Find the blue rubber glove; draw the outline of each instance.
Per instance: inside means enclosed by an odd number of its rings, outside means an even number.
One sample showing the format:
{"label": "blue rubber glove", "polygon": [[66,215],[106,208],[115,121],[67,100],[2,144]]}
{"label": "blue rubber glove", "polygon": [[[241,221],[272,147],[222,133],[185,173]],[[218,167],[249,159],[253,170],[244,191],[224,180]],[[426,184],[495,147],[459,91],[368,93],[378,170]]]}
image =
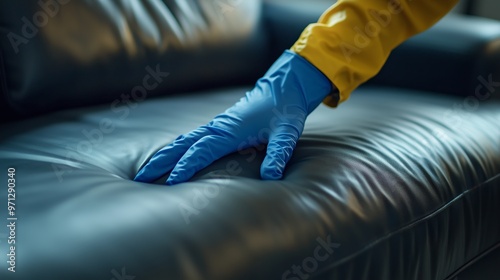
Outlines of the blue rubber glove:
{"label": "blue rubber glove", "polygon": [[332,90],[332,85],[325,75],[306,60],[293,52],[286,50],[282,55],[256,84],[253,90],[247,92],[245,97],[223,113],[215,117],[211,122],[177,138],[174,142],[158,151],[138,173],[134,180],[142,182],[152,182],[172,170],[166,184],[171,185],[187,181],[197,172],[206,167],[216,160],[233,152],[261,144],[267,144],[267,153],[260,170],[262,179],[269,180],[280,179],[287,163],[291,157],[297,142],[303,131],[306,118],[322,101]]}

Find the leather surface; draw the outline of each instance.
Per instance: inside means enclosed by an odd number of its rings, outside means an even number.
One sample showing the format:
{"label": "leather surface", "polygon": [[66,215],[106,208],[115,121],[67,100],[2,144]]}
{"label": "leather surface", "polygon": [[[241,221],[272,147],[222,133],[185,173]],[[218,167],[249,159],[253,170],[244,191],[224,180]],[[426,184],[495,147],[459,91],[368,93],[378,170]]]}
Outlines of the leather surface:
{"label": "leather surface", "polygon": [[[197,0],[181,1],[166,0],[144,1],[120,1],[46,0],[42,6],[35,0],[12,2],[0,1],[0,90],[2,97],[0,104],[0,122],[71,107],[78,107],[101,103],[108,103],[116,99],[130,98],[134,87],[143,85],[144,79],[150,72],[147,67],[168,74],[169,79],[165,79],[144,94],[153,96],[209,87],[253,82],[265,72],[267,66],[285,49],[290,47],[307,24],[315,21],[330,3],[322,2],[265,0],[263,21],[259,1],[221,0],[201,1]],[[500,36],[500,24],[494,21],[470,17],[450,16],[423,34],[413,38],[394,51],[385,67],[373,82],[386,85],[449,93],[467,96],[476,89],[478,78],[493,75],[493,80],[500,80],[500,48],[497,40]],[[14,48],[11,39],[18,43]],[[8,39],[13,34],[20,37]],[[139,97],[145,93],[135,92]],[[34,24],[42,20],[39,27]],[[267,52],[272,54],[268,60]]]}
{"label": "leather surface", "polygon": [[[15,166],[17,181],[17,204],[18,273],[12,274],[5,269],[6,255],[0,254],[0,279],[112,279],[122,272],[140,279],[281,279],[292,266],[305,264],[319,279],[444,279],[476,256],[500,242],[500,115],[499,104],[479,103],[472,113],[450,111],[465,99],[386,88],[360,88],[345,106],[332,110],[322,106],[311,115],[293,157],[281,181],[261,181],[258,177],[263,150],[248,150],[225,157],[197,174],[190,182],[173,187],[136,183],[131,180],[143,162],[156,151],[179,135],[207,122],[242,96],[244,89],[232,89],[179,95],[143,101],[133,108],[123,105],[120,111],[110,110],[109,105],[61,112],[30,120],[1,125],[0,156],[0,181],[6,182],[6,168]],[[324,249],[315,269],[310,269],[317,247],[330,242],[330,254]],[[0,199],[0,209],[6,209],[6,199]],[[284,279],[299,279],[297,275],[287,274]],[[6,212],[1,210],[0,217],[5,222]],[[7,234],[4,226],[0,234]]]}
{"label": "leather surface", "polygon": [[[2,108],[3,118],[34,115],[59,109],[109,102],[124,95],[151,96],[216,86],[240,84],[244,82],[253,82],[264,73],[268,64],[266,53],[267,40],[261,24],[261,4],[259,0],[248,1],[220,0],[161,0],[141,1],[119,0],[114,1],[82,0],[25,0],[21,1],[0,1],[0,90],[3,96],[1,104],[9,103]],[[144,85],[144,78],[152,72],[148,68],[168,73],[168,78],[147,80],[148,86]],[[145,93],[140,90],[132,91],[137,85],[147,89]]]}
{"label": "leather surface", "polygon": [[378,84],[403,87],[427,91],[433,91],[468,97],[472,93],[479,95],[487,94],[484,88],[477,88],[479,82],[490,78],[494,81],[500,80],[500,22],[495,20],[469,16],[450,14],[427,31],[413,37],[394,50],[381,71],[371,82]]}
{"label": "leather surface", "polygon": [[446,280],[460,279],[469,280],[479,279],[490,280],[494,280],[498,278],[499,269],[498,265],[500,262],[500,242],[498,244],[487,251],[483,254],[479,255],[475,258],[463,266],[458,270],[456,274],[450,275]]}

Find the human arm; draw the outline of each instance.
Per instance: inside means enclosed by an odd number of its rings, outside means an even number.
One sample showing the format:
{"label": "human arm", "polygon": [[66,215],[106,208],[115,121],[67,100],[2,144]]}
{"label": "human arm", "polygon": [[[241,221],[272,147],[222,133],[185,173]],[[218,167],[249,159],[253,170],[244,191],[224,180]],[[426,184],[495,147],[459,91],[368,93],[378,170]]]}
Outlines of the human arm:
{"label": "human arm", "polygon": [[[440,2],[418,0],[401,2],[401,6],[387,6],[392,1],[382,0],[341,0],[325,12],[317,23],[309,25],[291,50],[282,55],[250,92],[235,105],[209,123],[187,134],[181,136],[171,144],[157,152],[139,172],[134,180],[150,183],[171,170],[167,184],[171,185],[187,181],[198,171],[220,158],[230,153],[257,145],[267,144],[267,155],[261,167],[261,178],[266,179],[281,179],[287,163],[303,130],[306,117],[323,101],[330,106],[335,106],[348,98],[353,89],[377,73],[383,65],[393,48],[411,36],[428,28],[446,13],[457,1],[444,0]],[[381,26],[374,32],[362,35],[367,26],[373,26],[377,23]],[[385,17],[386,21],[381,21],[386,8],[391,17]],[[368,39],[363,45],[359,42],[364,37]],[[331,94],[337,88],[341,94]]]}
{"label": "human arm", "polygon": [[451,10],[459,0],[440,0],[436,1],[426,0],[339,0],[336,4],[330,7],[320,18],[317,23],[310,24],[303,32],[291,49],[298,54],[305,58],[327,76],[337,88],[339,92],[338,98],[329,96],[324,100],[325,104],[334,107],[348,99],[352,91],[360,85],[378,73],[394,48],[412,36],[428,29]]}

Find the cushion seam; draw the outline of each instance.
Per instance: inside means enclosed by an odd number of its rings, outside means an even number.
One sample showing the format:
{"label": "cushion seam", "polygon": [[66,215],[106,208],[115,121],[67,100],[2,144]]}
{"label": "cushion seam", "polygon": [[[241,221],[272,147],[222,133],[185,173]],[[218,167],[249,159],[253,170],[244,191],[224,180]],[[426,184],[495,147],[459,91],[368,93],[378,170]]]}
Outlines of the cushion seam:
{"label": "cushion seam", "polygon": [[473,187],[468,189],[461,193],[451,200],[432,212],[421,217],[400,228],[385,235],[371,242],[370,242],[361,249],[324,268],[315,275],[318,275],[324,273],[354,258],[359,256],[364,253],[369,249],[381,243],[386,241],[392,237],[418,225],[424,222],[437,215],[441,212],[446,210],[455,202],[461,199],[466,195],[478,189],[482,186],[492,181],[496,180],[500,178],[500,173],[499,173],[487,180]]}
{"label": "cushion seam", "polygon": [[471,259],[451,273],[444,279],[446,280],[457,279],[455,277],[465,270],[493,252],[500,249],[500,242],[497,242],[482,252],[478,255]]}

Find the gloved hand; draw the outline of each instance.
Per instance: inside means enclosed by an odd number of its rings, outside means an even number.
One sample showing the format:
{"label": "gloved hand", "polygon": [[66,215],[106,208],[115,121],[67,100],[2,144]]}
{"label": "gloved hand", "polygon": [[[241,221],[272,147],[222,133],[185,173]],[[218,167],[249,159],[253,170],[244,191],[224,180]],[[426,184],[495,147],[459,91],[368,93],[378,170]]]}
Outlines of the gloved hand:
{"label": "gloved hand", "polygon": [[151,182],[172,170],[166,184],[171,185],[187,181],[198,171],[204,168],[216,160],[230,153],[261,144],[267,144],[267,153],[260,170],[262,179],[269,180],[278,179],[282,177],[285,166],[291,157],[297,141],[303,131],[306,118],[322,101],[332,90],[332,84],[319,70],[299,55],[287,50],[282,55],[256,84],[253,90],[247,92],[245,97],[223,113],[215,117],[211,122],[177,138],[174,142],[159,150],[138,173],[134,180],[142,182]]}

